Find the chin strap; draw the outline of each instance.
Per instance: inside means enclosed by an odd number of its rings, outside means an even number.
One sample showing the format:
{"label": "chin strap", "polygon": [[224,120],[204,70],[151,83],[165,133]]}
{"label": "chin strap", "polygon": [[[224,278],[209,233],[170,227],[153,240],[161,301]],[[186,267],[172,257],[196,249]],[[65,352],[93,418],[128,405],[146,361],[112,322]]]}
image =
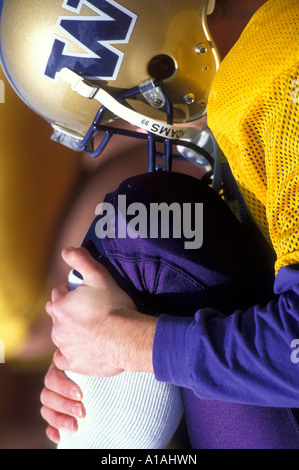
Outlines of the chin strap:
{"label": "chin strap", "polygon": [[181,127],[168,124],[152,119],[129,108],[119,102],[103,89],[91,83],[75,72],[67,68],[63,68],[60,73],[60,77],[72,85],[72,90],[84,97],[90,99],[95,99],[102,105],[115,115],[124,120],[137,127],[160,137],[175,140],[183,140],[191,142],[198,140],[201,132],[199,129],[191,127]]}
{"label": "chin strap", "polygon": [[[192,127],[179,127],[152,119],[133,110],[120,103],[107,92],[101,88],[91,83],[75,72],[68,68],[63,68],[60,73],[60,78],[71,84],[73,91],[88,99],[95,99],[112,113],[130,124],[162,138],[173,140],[175,146],[179,140],[182,143],[193,143],[197,144],[200,140],[202,135],[202,130]],[[210,136],[213,141],[214,151],[214,167],[213,171],[214,175],[212,186],[216,191],[220,190],[222,181],[221,174],[221,166],[220,162],[221,152],[213,136]],[[197,159],[195,151],[194,157],[188,158],[192,161]]]}

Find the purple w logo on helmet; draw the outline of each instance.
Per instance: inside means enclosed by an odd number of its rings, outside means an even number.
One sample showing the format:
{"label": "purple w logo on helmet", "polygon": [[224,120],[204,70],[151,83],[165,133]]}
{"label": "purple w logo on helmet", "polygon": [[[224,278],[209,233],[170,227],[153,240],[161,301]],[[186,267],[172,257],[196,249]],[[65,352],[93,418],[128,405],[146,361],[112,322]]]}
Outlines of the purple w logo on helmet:
{"label": "purple w logo on helmet", "polygon": [[[63,67],[67,67],[81,74],[90,78],[99,79],[116,80],[123,58],[123,53],[115,48],[113,44],[125,44],[129,42],[137,17],[136,15],[118,3],[112,0],[64,0],[62,7],[74,13],[78,13],[78,16],[60,16],[57,23],[58,29],[63,33],[63,37],[55,36],[52,48],[46,67],[44,74],[51,79],[55,80],[57,75]],[[98,15],[82,16],[81,10],[84,5],[94,11]],[[80,46],[84,52],[71,52],[69,47],[71,42]]]}

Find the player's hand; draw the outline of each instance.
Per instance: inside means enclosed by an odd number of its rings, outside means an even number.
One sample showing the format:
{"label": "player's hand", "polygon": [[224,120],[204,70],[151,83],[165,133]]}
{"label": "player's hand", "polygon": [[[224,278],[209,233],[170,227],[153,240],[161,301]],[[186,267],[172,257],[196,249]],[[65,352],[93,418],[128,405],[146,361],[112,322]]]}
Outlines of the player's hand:
{"label": "player's hand", "polygon": [[152,372],[152,348],[156,319],[139,313],[133,301],[118,285],[105,267],[92,258],[88,251],[83,248],[63,250],[62,255],[68,265],[82,274],[84,280],[82,285],[71,291],[67,283],[52,290],[52,300],[47,303],[46,310],[51,315],[53,323],[52,339],[57,348],[53,360],[58,369],[71,371],[90,376],[105,377],[116,375],[124,370]]}
{"label": "player's hand", "polygon": [[48,438],[55,443],[58,443],[60,439],[59,430],[64,430],[70,432],[76,432],[78,428],[77,419],[82,419],[86,415],[84,406],[82,402],[83,395],[79,387],[73,382],[60,370],[52,363],[45,377],[45,385],[41,393],[40,399],[42,404],[41,411],[42,416],[48,424],[46,431]]}

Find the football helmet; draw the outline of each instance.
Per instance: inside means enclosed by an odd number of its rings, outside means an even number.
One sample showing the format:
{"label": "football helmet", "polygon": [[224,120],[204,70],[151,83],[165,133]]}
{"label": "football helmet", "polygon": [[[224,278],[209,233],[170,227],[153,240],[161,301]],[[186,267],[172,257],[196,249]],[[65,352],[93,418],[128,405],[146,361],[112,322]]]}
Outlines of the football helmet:
{"label": "football helmet", "polygon": [[[215,8],[215,0],[20,0],[0,0],[1,15],[0,28],[1,63],[10,83],[25,103],[49,122],[54,128],[53,138],[79,151],[85,150],[97,157],[115,132],[148,140],[150,155],[150,168],[154,169],[158,141],[166,145],[167,162],[171,160],[172,146],[178,144],[192,148],[194,142],[200,138],[198,130],[189,126],[181,127],[177,124],[196,120],[205,113],[210,87],[219,64],[219,55],[207,27],[207,17]],[[120,118],[140,128],[144,132],[126,131],[113,127],[109,124]],[[100,131],[106,132],[99,146],[94,149],[94,135]],[[209,161],[209,155],[203,149],[202,153]]]}

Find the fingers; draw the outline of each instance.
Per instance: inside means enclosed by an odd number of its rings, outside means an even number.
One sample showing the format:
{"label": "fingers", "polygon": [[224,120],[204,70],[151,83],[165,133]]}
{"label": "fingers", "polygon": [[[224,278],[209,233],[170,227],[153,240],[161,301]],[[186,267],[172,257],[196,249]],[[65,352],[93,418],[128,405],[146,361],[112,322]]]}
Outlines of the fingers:
{"label": "fingers", "polygon": [[84,406],[81,402],[82,397],[82,393],[79,387],[66,377],[64,373],[57,369],[55,365],[52,364],[45,378],[45,383],[46,387],[42,390],[40,399],[43,406],[41,408],[41,415],[49,425],[46,430],[47,437],[53,442],[58,443],[60,439],[59,430],[64,430],[68,432],[76,432],[78,429],[78,424],[77,419],[84,418],[86,414]]}
{"label": "fingers", "polygon": [[52,364],[49,369],[45,377],[45,386],[50,390],[60,395],[72,400],[81,401],[83,397],[82,393],[79,387],[72,381],[60,370],[53,364]]}
{"label": "fingers", "polygon": [[[67,415],[68,417],[72,416],[80,419],[85,417],[86,415],[85,409],[82,403],[77,401],[66,398],[46,388],[44,388],[41,393],[41,398],[40,396],[41,402],[45,408],[50,409],[54,411],[63,416]],[[55,427],[61,427],[58,422],[55,422]],[[54,424],[52,421],[51,423],[53,426]]]}
{"label": "fingers", "polygon": [[[54,410],[45,406],[42,406],[41,411],[41,415],[46,422],[53,428],[63,430],[69,432],[76,432],[78,429],[78,425],[77,421],[74,417],[66,415],[62,413],[57,412]],[[59,430],[58,433],[59,435]]]}
{"label": "fingers", "polygon": [[60,298],[64,297],[68,292],[69,294],[69,288],[67,283],[63,283],[65,284],[60,285],[52,290],[51,297],[53,303],[57,302]]}
{"label": "fingers", "polygon": [[51,316],[53,315],[53,306],[51,301],[48,301],[46,304],[45,309],[47,313]]}
{"label": "fingers", "polygon": [[68,284],[64,284],[57,287],[52,290],[51,297],[52,301],[48,301],[46,304],[45,309],[48,314],[49,314],[52,318],[54,313],[53,310],[53,303],[57,302],[59,299],[66,295],[69,291],[69,289]]}
{"label": "fingers", "polygon": [[99,276],[105,275],[105,276],[109,275],[108,271],[97,261],[96,261],[86,249],[82,247],[78,248],[67,248],[62,251],[62,256],[64,260],[69,266],[77,271],[82,275],[85,282],[91,285],[98,280]]}
{"label": "fingers", "polygon": [[[62,371],[68,370],[69,369],[69,365],[67,361],[60,351],[61,350],[57,349],[54,354],[53,359],[53,361],[56,367]],[[53,329],[52,331],[52,337],[54,344],[56,344],[58,347],[57,341],[53,332]]]}
{"label": "fingers", "polygon": [[46,434],[49,440],[53,441],[56,445],[57,444],[60,442],[60,436],[59,431],[55,428],[51,426],[48,426],[46,430]]}

